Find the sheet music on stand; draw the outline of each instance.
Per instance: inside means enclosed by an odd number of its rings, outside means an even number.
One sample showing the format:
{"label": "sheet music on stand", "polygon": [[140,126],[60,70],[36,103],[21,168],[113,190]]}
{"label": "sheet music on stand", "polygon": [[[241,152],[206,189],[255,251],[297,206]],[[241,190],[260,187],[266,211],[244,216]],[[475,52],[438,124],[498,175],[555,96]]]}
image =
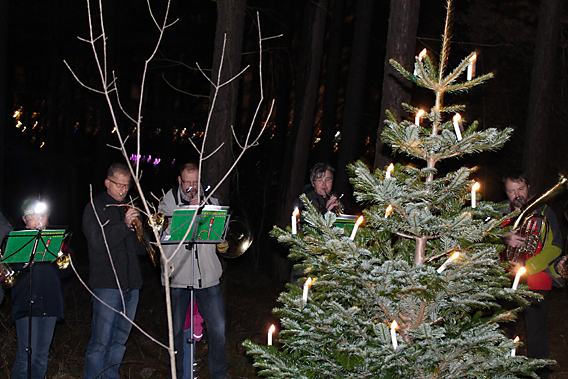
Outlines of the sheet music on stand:
{"label": "sheet music on stand", "polygon": [[355,215],[342,214],[337,216],[334,225],[341,228],[347,228],[347,231],[350,233],[353,229],[356,221],[359,216]]}
{"label": "sheet music on stand", "polygon": [[[31,255],[35,253],[34,257],[33,261],[40,262],[52,262],[56,260],[65,236],[65,230],[22,230],[10,232],[2,258],[1,263],[26,263],[30,261]],[[38,241],[36,251],[34,252],[36,238]]]}
{"label": "sheet music on stand", "polygon": [[[195,217],[195,221],[191,224],[195,214],[200,207],[196,205],[194,206],[187,206],[174,210],[169,229],[169,234],[164,233],[161,238],[161,243],[166,244],[176,244],[180,242],[193,242],[201,244],[217,244],[225,241],[230,215],[228,206],[205,205],[199,214]],[[184,240],[186,233],[191,225],[191,229]]]}

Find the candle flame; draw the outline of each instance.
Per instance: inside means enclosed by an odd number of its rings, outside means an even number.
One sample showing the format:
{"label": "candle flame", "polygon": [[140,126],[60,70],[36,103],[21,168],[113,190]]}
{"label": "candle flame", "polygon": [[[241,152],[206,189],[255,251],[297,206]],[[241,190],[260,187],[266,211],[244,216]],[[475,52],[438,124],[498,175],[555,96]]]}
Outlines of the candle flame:
{"label": "candle flame", "polygon": [[461,119],[461,115],[458,113],[456,113],[453,118],[454,123],[455,122],[459,122]]}
{"label": "candle flame", "polygon": [[270,327],[268,332],[271,334],[275,332],[275,326],[273,323]]}
{"label": "candle flame", "polygon": [[480,185],[479,182],[477,182],[473,185],[472,190],[474,191],[478,191],[480,189]]}
{"label": "candle flame", "polygon": [[517,272],[517,275],[522,275],[526,273],[526,269],[524,266],[520,268],[519,269]]}
{"label": "candle flame", "polygon": [[421,59],[427,54],[427,50],[425,47],[420,53],[418,57],[419,60],[423,60]]}
{"label": "candle flame", "polygon": [[309,276],[304,285],[309,287],[310,285],[311,287],[312,282],[312,278],[310,277]]}
{"label": "candle flame", "polygon": [[471,62],[475,62],[477,58],[477,56],[475,53],[470,59],[469,61]]}
{"label": "candle flame", "polygon": [[356,223],[358,226],[361,225],[364,220],[364,217],[361,215],[356,221]]}
{"label": "candle flame", "polygon": [[416,114],[416,117],[422,117],[424,115],[425,111],[421,109],[420,108]]}
{"label": "candle flame", "polygon": [[389,204],[385,211],[385,217],[387,217],[392,213],[393,209],[392,205],[390,204]]}
{"label": "candle flame", "polygon": [[394,170],[394,164],[392,163],[388,166],[387,171],[387,172],[392,173]]}
{"label": "candle flame", "polygon": [[451,261],[453,261],[457,259],[459,257],[460,253],[458,252],[454,252],[450,258]]}
{"label": "candle flame", "polygon": [[518,336],[516,336],[513,342],[516,343],[518,343],[520,341],[520,337]]}
{"label": "candle flame", "polygon": [[396,320],[393,320],[392,324],[391,322],[391,329],[396,329],[394,330],[398,329],[398,325]]}
{"label": "candle flame", "polygon": [[295,207],[294,211],[293,212],[293,216],[296,217],[299,215],[299,211],[298,207]]}

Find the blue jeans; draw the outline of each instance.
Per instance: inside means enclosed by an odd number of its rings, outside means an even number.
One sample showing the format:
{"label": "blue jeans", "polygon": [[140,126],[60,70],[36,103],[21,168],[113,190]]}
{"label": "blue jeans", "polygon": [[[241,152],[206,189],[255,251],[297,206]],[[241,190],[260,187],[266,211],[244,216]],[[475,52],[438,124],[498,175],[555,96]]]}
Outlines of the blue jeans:
{"label": "blue jeans", "polygon": [[[32,354],[31,358],[32,360],[31,372],[32,378],[45,378],[48,365],[49,350],[53,337],[57,317],[32,317],[32,336],[31,343]],[[28,378],[28,354],[26,350],[28,346],[29,316],[15,320],[17,335],[17,351],[15,363],[12,372],[11,379],[24,379]]]}
{"label": "blue jeans", "polygon": [[122,291],[126,309],[123,308],[119,289],[94,289],[93,293],[113,309],[109,308],[93,297],[93,317],[91,325],[92,336],[89,342],[85,356],[84,373],[84,379],[120,379],[118,371],[126,349],[125,345],[133,325],[115,310],[124,312],[130,320],[134,320],[139,298],[139,289]]}
{"label": "blue jeans", "polygon": [[[208,342],[208,361],[209,377],[212,379],[228,379],[227,372],[228,367],[225,344],[225,317],[224,308],[220,285],[207,288],[194,290],[195,298],[201,315],[204,319]],[[174,347],[177,352],[176,357],[176,371],[179,377],[182,377],[183,370],[184,344],[186,341],[184,338],[184,329],[185,321],[190,301],[190,290],[183,288],[171,288],[172,311],[173,317],[174,339]]]}

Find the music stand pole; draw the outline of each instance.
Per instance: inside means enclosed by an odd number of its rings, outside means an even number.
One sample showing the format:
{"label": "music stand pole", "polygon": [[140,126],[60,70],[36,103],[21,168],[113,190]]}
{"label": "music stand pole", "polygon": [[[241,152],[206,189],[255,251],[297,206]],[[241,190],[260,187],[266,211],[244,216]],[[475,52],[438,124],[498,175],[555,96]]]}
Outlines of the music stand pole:
{"label": "music stand pole", "polygon": [[30,271],[29,272],[29,306],[28,329],[28,344],[27,348],[28,360],[28,368],[27,366],[28,379],[32,379],[32,370],[31,372],[32,364],[32,324],[33,298],[32,290],[33,280],[33,268],[35,261],[35,254],[37,250],[38,244],[41,237],[41,232],[40,230],[34,239],[34,243],[30,257],[28,262]]}
{"label": "music stand pole", "polygon": [[190,301],[189,305],[190,309],[190,338],[185,342],[190,344],[190,379],[194,379],[194,361],[195,345],[196,343],[194,335],[194,309],[193,305],[194,299],[194,295],[195,287],[194,289],[195,271],[195,261],[197,253],[196,238],[199,222],[201,219],[201,213],[203,208],[201,205],[197,210],[193,228],[192,237],[188,244],[186,245],[186,249],[190,247],[191,253],[191,272],[190,281],[191,285],[187,287],[190,291]]}
{"label": "music stand pole", "polygon": [[[193,229],[191,233],[191,238],[186,240],[181,239],[172,241],[168,239],[164,240],[170,242],[161,242],[166,244],[181,243],[185,245],[185,249],[191,251],[190,256],[191,267],[190,276],[190,284],[185,287],[190,291],[189,302],[188,306],[191,307],[189,311],[190,317],[190,332],[191,336],[184,341],[190,344],[190,357],[189,362],[190,378],[194,379],[194,361],[195,345],[196,343],[194,335],[194,321],[195,317],[193,304],[195,300],[195,288],[194,284],[195,280],[195,265],[199,263],[199,258],[197,244],[213,243],[217,244],[225,240],[223,237],[226,233],[230,217],[230,214],[226,215],[224,228],[221,236],[214,231],[213,232],[220,238],[212,240],[215,242],[210,242],[209,236],[212,230],[213,221],[212,220],[209,226],[208,240],[198,240],[198,231],[201,219],[202,219],[202,210],[207,204],[202,204],[197,207],[195,214],[191,217],[196,217],[193,221]],[[172,216],[172,221],[175,214],[175,210]],[[180,225],[177,229],[181,229]],[[182,225],[185,225],[185,221]]]}
{"label": "music stand pole", "polygon": [[[190,328],[191,338],[186,342],[190,342],[190,379],[194,379],[194,356],[196,343],[194,333],[194,309],[193,305],[195,294],[194,281],[195,283],[195,263],[199,260],[198,256],[197,245],[206,243],[197,239],[197,232],[199,223],[201,220],[201,213],[205,204],[202,204],[198,209],[196,218],[194,222],[195,224],[193,229],[192,238],[186,247],[187,249],[191,244],[191,286],[187,286],[190,290]],[[226,225],[224,229],[225,231],[230,218],[230,214],[225,220]]]}

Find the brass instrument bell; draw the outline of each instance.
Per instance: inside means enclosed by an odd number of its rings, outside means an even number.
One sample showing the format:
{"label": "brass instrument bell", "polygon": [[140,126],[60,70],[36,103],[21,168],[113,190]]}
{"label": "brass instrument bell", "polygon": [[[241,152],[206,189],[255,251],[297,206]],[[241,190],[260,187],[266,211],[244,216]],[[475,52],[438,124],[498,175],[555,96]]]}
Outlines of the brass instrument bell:
{"label": "brass instrument bell", "polygon": [[62,252],[59,252],[57,257],[56,260],[56,265],[57,265],[59,269],[63,270],[68,268],[70,264],[71,259],[69,255]]}
{"label": "brass instrument bell", "polygon": [[225,253],[220,253],[223,257],[230,258],[235,258],[240,256],[252,245],[253,239],[252,235],[247,225],[242,222],[238,220],[234,219],[229,222],[229,224],[226,237],[226,241],[229,246]]}
{"label": "brass instrument bell", "polygon": [[4,289],[8,289],[13,287],[19,282],[19,278],[17,274],[12,270],[8,264],[4,263],[0,263],[0,282],[2,282],[2,288]]}

